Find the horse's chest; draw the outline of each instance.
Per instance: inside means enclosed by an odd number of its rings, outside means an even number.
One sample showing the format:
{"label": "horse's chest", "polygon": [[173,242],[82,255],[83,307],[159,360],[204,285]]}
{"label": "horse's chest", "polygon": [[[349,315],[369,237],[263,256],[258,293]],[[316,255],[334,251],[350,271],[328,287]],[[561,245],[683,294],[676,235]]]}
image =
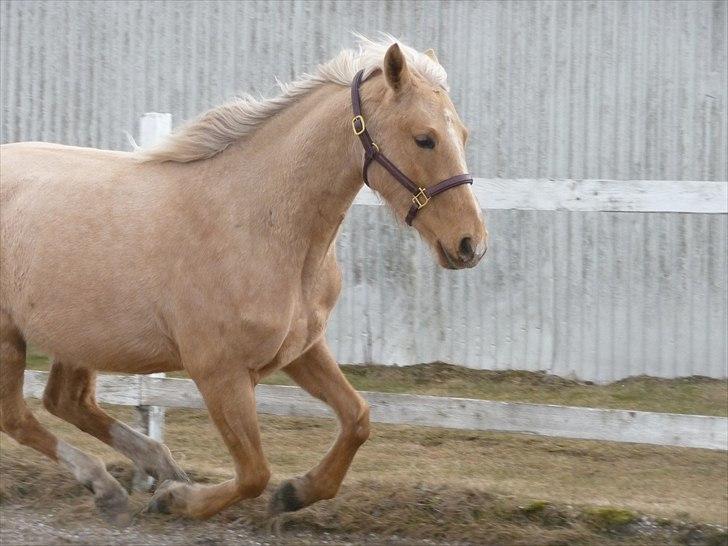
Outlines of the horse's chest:
{"label": "horse's chest", "polygon": [[282,367],[299,357],[324,335],[328,319],[340,293],[340,274],[338,269],[335,265],[326,269],[315,282],[311,282],[308,286],[303,285],[296,306],[294,317],[280,350],[276,356],[275,367]]}
{"label": "horse's chest", "polygon": [[301,305],[295,325],[289,334],[293,338],[301,339],[306,347],[321,337],[324,333],[328,319],[338,297],[340,283],[337,275],[335,279],[329,279],[325,282],[320,283],[301,298]]}

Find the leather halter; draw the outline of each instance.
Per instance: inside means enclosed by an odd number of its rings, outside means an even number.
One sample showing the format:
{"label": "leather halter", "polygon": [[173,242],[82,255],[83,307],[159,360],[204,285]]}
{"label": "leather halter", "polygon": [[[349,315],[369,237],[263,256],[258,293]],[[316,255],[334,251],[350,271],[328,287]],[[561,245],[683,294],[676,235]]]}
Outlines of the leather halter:
{"label": "leather halter", "polygon": [[418,185],[403,173],[382,153],[372,139],[367,130],[361,107],[360,86],[362,82],[364,71],[360,70],[355,76],[351,86],[352,105],[354,116],[352,120],[353,133],[358,136],[363,146],[365,153],[363,168],[363,181],[370,187],[367,176],[368,169],[372,161],[376,161],[413,195],[412,204],[406,217],[405,222],[410,225],[419,211],[435,196],[447,190],[463,184],[472,184],[473,180],[470,174],[460,174],[447,179],[427,188]]}

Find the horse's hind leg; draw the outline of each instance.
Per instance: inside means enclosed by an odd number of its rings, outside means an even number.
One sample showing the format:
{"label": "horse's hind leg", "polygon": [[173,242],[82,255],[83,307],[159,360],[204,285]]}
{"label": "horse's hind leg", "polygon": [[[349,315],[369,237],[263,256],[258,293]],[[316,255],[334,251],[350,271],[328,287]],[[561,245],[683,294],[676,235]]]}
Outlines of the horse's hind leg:
{"label": "horse's hind leg", "polygon": [[80,482],[94,493],[97,505],[105,519],[116,524],[126,524],[130,519],[128,495],[122,487],[107,471],[101,460],[85,453],[56,437],[40,424],[32,414],[24,400],[22,391],[25,365],[25,341],[6,312],[0,310],[0,429],[20,443],[35,449],[68,468]]}
{"label": "horse's hind leg", "polygon": [[73,366],[54,360],[42,402],[49,412],[71,423],[83,431],[94,436],[123,454],[150,475],[157,479],[159,483],[166,480],[189,481],[185,473],[174,461],[168,448],[164,445],[136,431],[110,416],[97,404],[95,396],[95,371]]}
{"label": "horse's hind leg", "polygon": [[321,462],[304,476],[283,482],[271,498],[270,508],[272,513],[298,510],[319,500],[334,498],[358,449],[369,438],[369,406],[350,384],[339,368],[324,341],[321,341],[300,358],[283,369],[290,376],[308,393],[328,404],[335,412],[340,422],[340,432],[335,442]]}

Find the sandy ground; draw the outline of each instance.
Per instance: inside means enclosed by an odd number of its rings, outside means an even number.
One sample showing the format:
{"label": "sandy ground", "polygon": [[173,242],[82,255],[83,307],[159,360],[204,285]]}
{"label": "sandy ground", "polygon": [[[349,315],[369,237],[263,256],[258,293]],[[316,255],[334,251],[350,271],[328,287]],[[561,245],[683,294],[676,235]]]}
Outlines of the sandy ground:
{"label": "sandy ground", "polygon": [[[375,425],[372,438],[361,450],[338,497],[296,513],[271,520],[265,507],[272,488],[284,478],[304,473],[318,461],[335,435],[335,423],[325,420],[261,417],[263,440],[275,476],[269,489],[260,499],[243,502],[204,522],[140,513],[128,529],[110,529],[97,515],[90,495],[58,466],[2,435],[0,442],[0,538],[3,546],[30,544],[150,544],[524,544],[728,544],[728,536],[720,527],[728,524],[728,455],[715,451],[542,438],[532,436]],[[166,440],[176,459],[198,481],[220,481],[230,476],[232,463],[204,411],[169,410]],[[39,410],[36,415],[62,438],[103,457],[122,484],[129,484],[131,468],[120,456],[96,440]],[[134,413],[128,408],[109,408],[117,416],[131,422]],[[134,493],[133,502],[140,511],[150,496],[146,493]]]}

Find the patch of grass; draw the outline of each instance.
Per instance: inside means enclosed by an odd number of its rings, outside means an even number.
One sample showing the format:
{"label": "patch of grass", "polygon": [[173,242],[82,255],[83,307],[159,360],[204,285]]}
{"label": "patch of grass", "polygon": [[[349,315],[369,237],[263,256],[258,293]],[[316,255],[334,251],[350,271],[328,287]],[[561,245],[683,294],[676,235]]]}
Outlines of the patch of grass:
{"label": "patch of grass", "polygon": [[585,510],[583,515],[586,522],[592,527],[599,531],[615,531],[620,530],[637,519],[637,515],[631,511],[622,508],[606,507],[590,508]]}
{"label": "patch of grass", "polygon": [[45,371],[49,370],[50,366],[49,357],[32,346],[28,348],[26,355],[26,365],[28,369],[35,370]]}
{"label": "patch of grass", "polygon": [[[471,398],[504,401],[622,409],[674,413],[722,416],[728,417],[728,381],[698,376],[674,379],[663,379],[645,376],[632,377],[606,385],[599,385],[567,379],[541,372],[476,370],[440,363],[432,363],[405,367],[370,365],[341,365],[342,371],[357,390]],[[27,357],[28,369],[49,370],[49,361],[45,355],[31,347]],[[262,384],[292,385],[296,384],[283,372],[278,371],[263,379]],[[173,372],[169,377],[187,377],[185,372]]]}
{"label": "patch of grass", "polygon": [[522,511],[527,514],[535,514],[542,513],[550,504],[546,501],[533,501],[527,505],[522,508]]}
{"label": "patch of grass", "polygon": [[541,500],[533,501],[522,507],[519,507],[522,514],[526,515],[529,520],[536,522],[540,525],[548,528],[569,526],[569,516],[563,510],[551,503]]}

